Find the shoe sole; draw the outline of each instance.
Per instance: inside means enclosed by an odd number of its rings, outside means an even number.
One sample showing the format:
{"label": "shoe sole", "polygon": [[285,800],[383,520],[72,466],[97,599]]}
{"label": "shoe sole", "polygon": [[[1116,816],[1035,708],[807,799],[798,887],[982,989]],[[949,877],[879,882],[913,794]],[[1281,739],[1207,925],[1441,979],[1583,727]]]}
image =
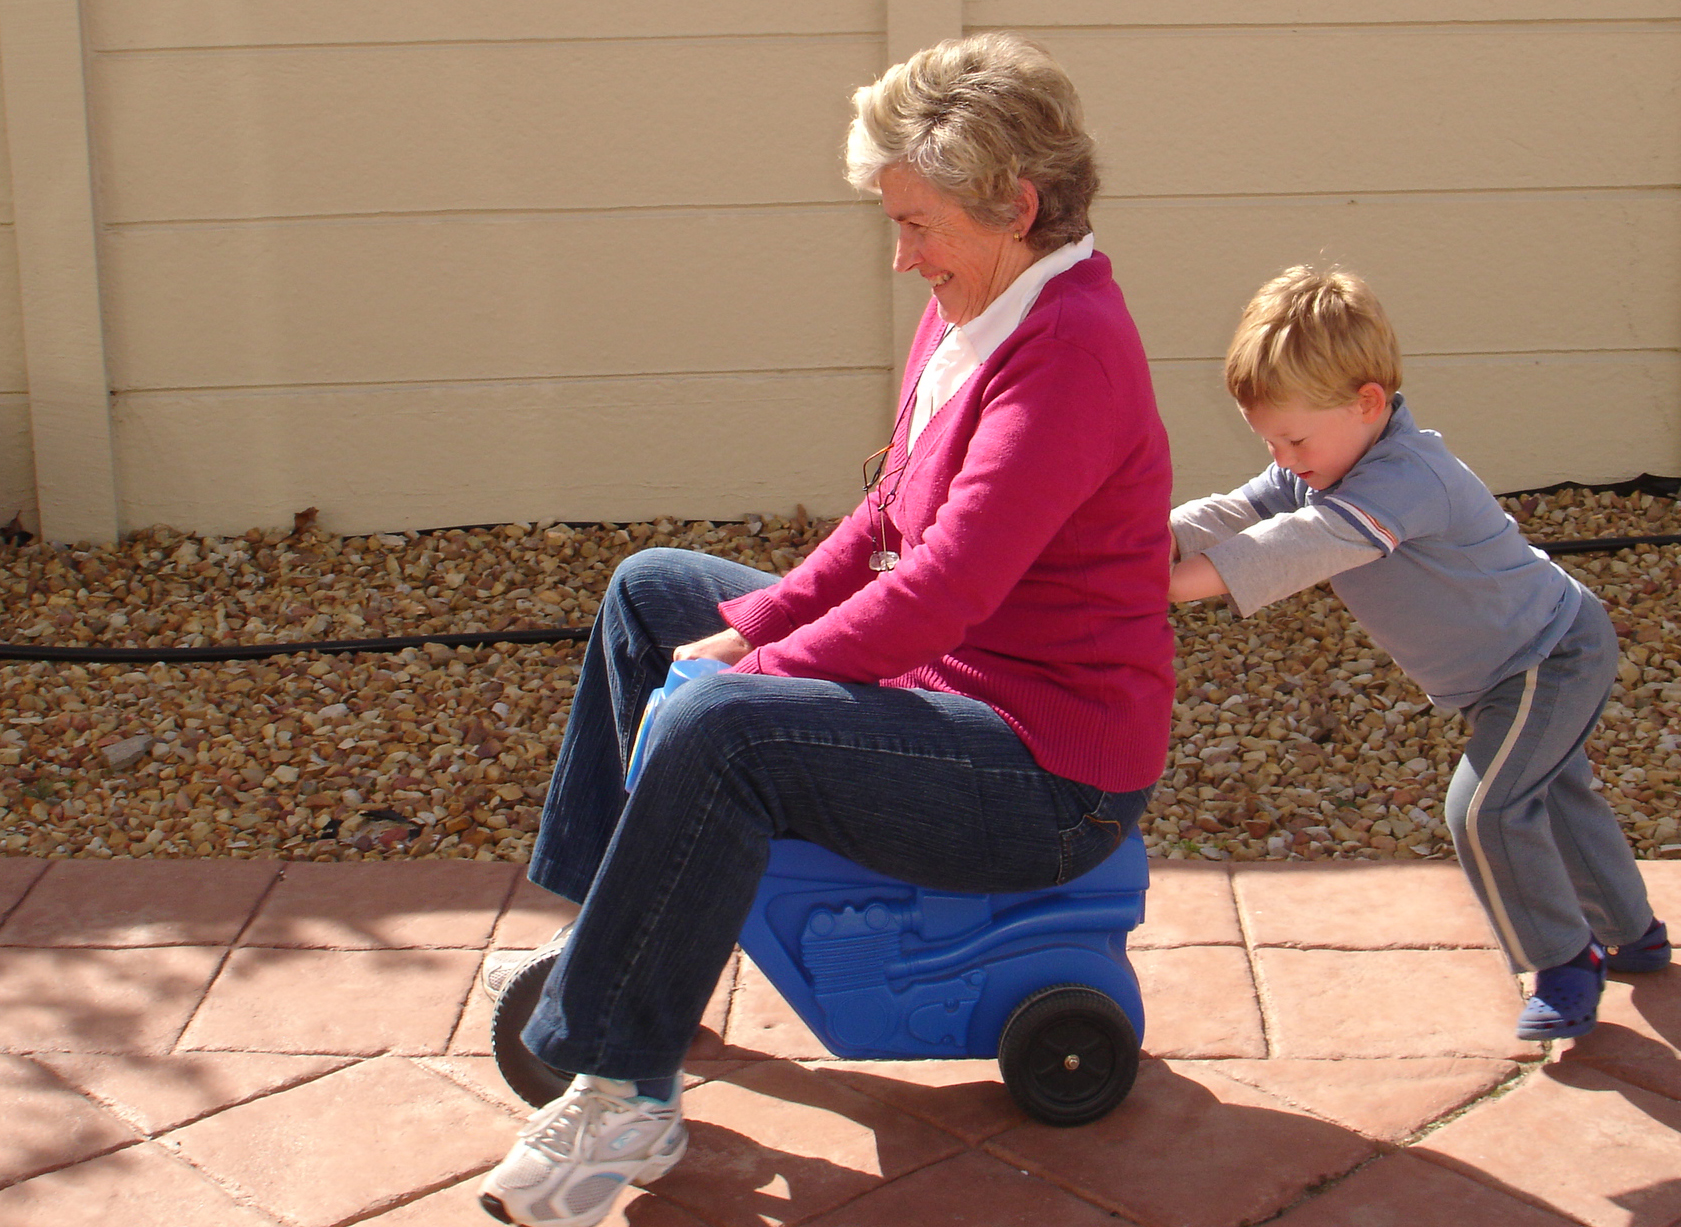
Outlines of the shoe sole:
{"label": "shoe sole", "polygon": [[1588,1019],[1549,1028],[1518,1028],[1516,1034],[1518,1039],[1529,1041],[1544,1041],[1579,1037],[1593,1030],[1597,1024],[1597,1016]]}
{"label": "shoe sole", "polygon": [[[679,1141],[674,1151],[668,1155],[652,1158],[627,1182],[638,1187],[645,1187],[655,1182],[669,1172],[686,1154],[688,1135],[686,1125],[680,1122],[677,1127],[680,1133]],[[517,1221],[513,1218],[500,1198],[490,1193],[480,1193],[478,1198],[481,1208],[492,1217],[505,1224],[515,1227]],[[610,1202],[600,1217],[605,1217],[612,1207]]]}

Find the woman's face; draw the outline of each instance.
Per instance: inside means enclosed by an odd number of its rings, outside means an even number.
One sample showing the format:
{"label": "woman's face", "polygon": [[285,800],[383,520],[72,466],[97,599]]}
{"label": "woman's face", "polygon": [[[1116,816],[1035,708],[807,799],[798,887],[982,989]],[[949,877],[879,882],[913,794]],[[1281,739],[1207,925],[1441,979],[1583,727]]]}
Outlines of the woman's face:
{"label": "woman's face", "polygon": [[897,241],[893,268],[895,272],[917,271],[930,284],[941,318],[951,324],[964,325],[977,317],[1036,259],[1027,244],[1013,235],[1032,224],[1031,211],[1003,231],[984,227],[916,172],[899,165],[882,170],[878,181],[884,210],[897,227]]}

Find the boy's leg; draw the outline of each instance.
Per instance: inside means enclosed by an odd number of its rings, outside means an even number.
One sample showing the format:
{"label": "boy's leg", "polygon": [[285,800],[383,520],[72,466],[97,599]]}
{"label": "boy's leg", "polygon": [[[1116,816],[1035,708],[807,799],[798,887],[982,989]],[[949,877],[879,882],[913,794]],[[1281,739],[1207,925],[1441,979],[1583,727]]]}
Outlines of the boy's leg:
{"label": "boy's leg", "polygon": [[[1556,801],[1579,801],[1581,769],[1574,763],[1603,706],[1615,668],[1616,638],[1598,601],[1587,596],[1576,622],[1546,662],[1504,681],[1464,711],[1473,731],[1447,794],[1447,815],[1462,865],[1515,969],[1532,971],[1564,964],[1584,949],[1592,932],[1583,907],[1591,907],[1620,928],[1609,936],[1631,941],[1651,918],[1642,882],[1629,848],[1607,806],[1578,805],[1553,813],[1555,787],[1568,768],[1572,774]],[[1578,900],[1580,883],[1589,885],[1589,893]]]}
{"label": "boy's leg", "polygon": [[552,777],[528,873],[532,882],[575,902],[583,901],[624,805],[624,770],[647,697],[664,682],[673,649],[724,629],[717,603],[775,583],[775,576],[737,563],[692,551],[653,548],[630,556],[616,570],[598,613],[587,646],[557,764]]}
{"label": "boy's leg", "polygon": [[1609,947],[1620,947],[1640,939],[1654,918],[1639,869],[1613,811],[1600,794],[1592,789],[1593,767],[1584,750],[1578,749],[1549,789],[1546,802],[1553,829],[1554,842],[1562,856],[1586,920],[1599,942]]}
{"label": "boy's leg", "polygon": [[1044,772],[998,714],[973,699],[920,691],[727,673],[695,680],[672,696],[650,741],[644,771],[622,814],[569,941],[522,1038],[550,1066],[621,1079],[646,1079],[676,1072],[752,904],[773,837],[797,834],[891,875],[950,890],[1021,890],[1048,886],[1089,869],[1109,853],[1142,809],[1143,793],[1114,797]]}

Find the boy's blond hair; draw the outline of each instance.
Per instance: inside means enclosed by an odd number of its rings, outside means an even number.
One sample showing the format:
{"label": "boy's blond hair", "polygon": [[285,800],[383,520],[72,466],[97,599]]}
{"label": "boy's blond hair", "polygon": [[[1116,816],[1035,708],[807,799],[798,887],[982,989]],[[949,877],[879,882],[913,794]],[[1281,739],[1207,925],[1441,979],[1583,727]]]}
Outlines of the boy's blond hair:
{"label": "boy's blond hair", "polygon": [[1333,265],[1323,272],[1298,264],[1267,282],[1247,305],[1226,357],[1225,378],[1228,391],[1244,409],[1279,405],[1299,396],[1309,408],[1330,409],[1353,402],[1363,384],[1377,383],[1391,396],[1402,385],[1399,343],[1381,305],[1361,277]]}

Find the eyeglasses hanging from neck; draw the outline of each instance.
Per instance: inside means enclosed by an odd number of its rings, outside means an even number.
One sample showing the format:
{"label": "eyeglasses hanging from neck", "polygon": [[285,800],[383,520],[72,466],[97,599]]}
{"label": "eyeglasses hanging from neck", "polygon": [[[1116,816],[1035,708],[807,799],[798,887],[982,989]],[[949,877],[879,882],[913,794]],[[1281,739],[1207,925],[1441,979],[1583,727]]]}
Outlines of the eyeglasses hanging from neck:
{"label": "eyeglasses hanging from neck", "polygon": [[884,477],[901,478],[908,459],[890,474],[883,473],[891,447],[891,443],[867,458],[863,465],[864,491],[869,510],[873,541],[876,547],[869,556],[867,564],[871,570],[879,573],[892,571],[900,560],[900,555],[895,551],[886,548],[885,511],[896,499],[899,482],[894,480],[892,487],[884,493],[880,493]]}
{"label": "eyeglasses hanging from neck", "polygon": [[[886,548],[886,509],[894,503],[910,458],[911,440],[906,436],[904,460],[891,472],[883,472],[893,444],[897,440],[916,401],[916,389],[922,380],[920,373],[918,383],[905,398],[896,417],[889,444],[870,455],[863,464],[863,488],[868,505],[873,541],[876,547],[869,556],[867,564],[871,570],[880,573],[893,571],[900,561],[899,552]],[[948,325],[941,337],[941,343],[953,330]],[[892,480],[891,488],[880,494],[886,480]]]}

